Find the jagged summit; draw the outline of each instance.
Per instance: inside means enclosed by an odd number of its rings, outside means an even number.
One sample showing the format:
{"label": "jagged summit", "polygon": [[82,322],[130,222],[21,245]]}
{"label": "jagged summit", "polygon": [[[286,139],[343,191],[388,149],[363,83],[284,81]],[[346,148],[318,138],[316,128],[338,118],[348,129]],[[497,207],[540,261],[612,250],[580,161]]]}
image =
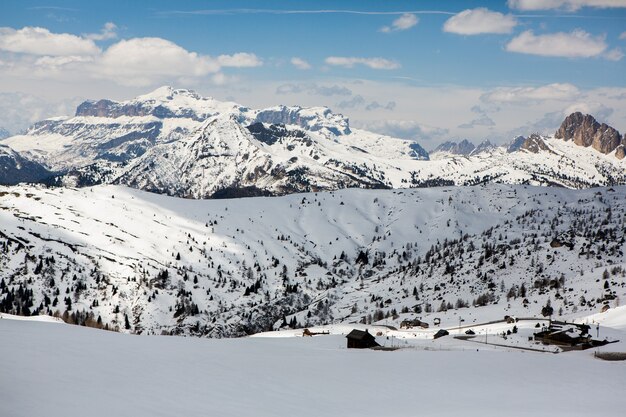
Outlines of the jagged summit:
{"label": "jagged summit", "polygon": [[341,114],[334,113],[327,107],[313,107],[305,108],[298,106],[290,106],[281,105],[259,110],[254,117],[255,121],[264,123],[275,124],[296,125],[312,131],[322,131],[337,136],[350,134],[349,120]]}
{"label": "jagged summit", "polygon": [[[601,153],[608,154],[614,151],[621,145],[625,145],[624,139],[616,129],[604,123],[600,124],[594,117],[588,114],[583,115],[580,111],[568,115],[555,134],[555,138],[567,141],[571,140],[578,146],[591,147]],[[623,151],[619,154],[623,155]]]}
{"label": "jagged summit", "polygon": [[532,153],[537,154],[542,151],[554,152],[546,145],[545,141],[539,134],[533,133],[527,138],[523,141],[519,149]]}
{"label": "jagged summit", "polygon": [[441,144],[434,149],[431,153],[436,153],[443,152],[448,153],[454,155],[461,155],[468,156],[475,149],[475,145],[471,142],[465,139],[457,143],[453,141],[447,141]]}
{"label": "jagged summit", "polygon": [[482,142],[477,146],[475,148],[470,154],[471,155],[477,155],[483,153],[488,153],[496,149],[496,146],[492,144],[489,140],[485,140]]}
{"label": "jagged summit", "polygon": [[523,144],[526,139],[527,138],[521,135],[516,137],[510,142],[506,145],[506,149],[508,153],[515,152],[519,150]]}
{"label": "jagged summit", "polygon": [[473,156],[492,151],[497,148],[489,140],[485,140],[477,146],[473,143],[466,139],[459,142],[448,141],[441,144],[430,153],[435,154],[442,154],[445,156],[449,155],[464,156]]}

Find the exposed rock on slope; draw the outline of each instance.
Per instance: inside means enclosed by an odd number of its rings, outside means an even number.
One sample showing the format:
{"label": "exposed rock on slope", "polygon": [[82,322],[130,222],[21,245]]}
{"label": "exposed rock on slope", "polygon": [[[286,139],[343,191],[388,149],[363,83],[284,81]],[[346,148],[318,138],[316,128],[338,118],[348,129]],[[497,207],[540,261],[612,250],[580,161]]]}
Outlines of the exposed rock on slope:
{"label": "exposed rock on slope", "polygon": [[598,123],[592,115],[584,115],[579,112],[569,114],[555,134],[555,138],[562,139],[566,141],[571,140],[578,146],[591,147],[600,152],[606,154],[610,153],[616,149],[622,141],[622,139],[619,132],[610,126]]}
{"label": "exposed rock on slope", "polygon": [[353,187],[370,188],[388,188],[384,177],[365,161],[361,165],[341,157],[352,150],[342,145],[313,139],[302,130],[288,129],[283,125],[264,125],[258,122],[245,129],[232,115],[218,117],[207,123],[199,132],[198,136],[155,147],[133,162],[115,182],[146,190],[186,197],[218,197],[226,193],[232,197],[239,196],[285,194],[296,192],[328,190]]}
{"label": "exposed rock on slope", "polygon": [[433,153],[443,152],[455,155],[462,155],[469,156],[475,148],[476,145],[465,139],[459,142],[448,141],[441,144],[435,148],[432,152]]}
{"label": "exposed rock on slope", "polygon": [[533,153],[537,154],[541,151],[553,152],[546,144],[539,134],[533,134],[526,138],[520,147],[520,149]]}
{"label": "exposed rock on slope", "polygon": [[526,140],[526,137],[520,135],[520,136],[515,137],[507,146],[507,152],[510,153],[518,151]]}

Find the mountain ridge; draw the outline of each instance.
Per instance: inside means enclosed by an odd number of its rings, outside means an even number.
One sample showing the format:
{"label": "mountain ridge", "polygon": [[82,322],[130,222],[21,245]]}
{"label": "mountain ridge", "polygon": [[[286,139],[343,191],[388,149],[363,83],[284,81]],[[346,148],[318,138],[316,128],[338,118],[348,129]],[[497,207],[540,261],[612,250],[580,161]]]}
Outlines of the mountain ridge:
{"label": "mountain ridge", "polygon": [[[624,147],[620,134],[609,126],[597,123],[592,116],[575,113],[567,117],[555,135],[534,138],[519,136],[508,145],[494,146],[487,140],[476,146],[468,141],[442,143],[430,156],[416,141],[407,141],[352,128],[348,118],[325,107],[277,106],[256,110],[230,102],[220,102],[188,90],[164,87],[122,103],[106,100],[84,102],[78,108],[75,116],[50,119],[36,123],[24,134],[1,141],[24,157],[60,174],[50,183],[58,185],[85,186],[107,183],[123,184],[165,194],[196,198],[208,198],[221,195],[237,195],[237,188],[245,195],[279,195],[297,192],[333,190],[349,187],[380,188],[406,188],[439,185],[473,185],[487,182],[522,183],[541,185],[557,185],[574,188],[620,184],[625,182]],[[220,128],[219,152],[199,151],[208,138],[217,136],[211,130],[214,122],[228,120],[229,128]],[[175,154],[174,162],[167,158]],[[184,145],[194,142],[196,147]]]}

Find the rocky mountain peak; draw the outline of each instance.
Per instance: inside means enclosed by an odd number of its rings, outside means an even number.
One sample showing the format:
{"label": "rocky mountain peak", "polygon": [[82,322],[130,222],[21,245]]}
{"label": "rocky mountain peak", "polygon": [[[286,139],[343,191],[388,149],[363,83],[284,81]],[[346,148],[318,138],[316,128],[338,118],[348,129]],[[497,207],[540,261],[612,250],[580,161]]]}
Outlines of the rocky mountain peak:
{"label": "rocky mountain peak", "polygon": [[169,118],[185,118],[197,121],[203,121],[219,113],[240,113],[248,110],[234,103],[218,101],[210,97],[202,97],[193,90],[183,89],[175,89],[169,86],[164,86],[146,94],[127,101],[116,101],[105,99],[96,101],[88,100],[79,105],[76,111],[76,117],[85,116],[115,118],[126,116],[131,117],[152,116],[160,119]]}
{"label": "rocky mountain peak", "polygon": [[525,137],[521,135],[516,137],[507,145],[506,149],[508,153],[511,153],[519,150],[526,140],[526,137]]}
{"label": "rocky mountain peak", "polygon": [[457,143],[453,141],[448,141],[441,144],[431,153],[444,152],[449,153],[455,155],[462,155],[467,156],[471,154],[474,150],[476,148],[475,145],[466,139],[465,139]]}
{"label": "rocky mountain peak", "polygon": [[484,140],[484,141],[474,148],[474,150],[469,154],[472,155],[476,155],[482,153],[490,152],[497,148],[496,147],[496,146],[492,144],[489,140]]}
{"label": "rocky mountain peak", "polygon": [[298,106],[287,106],[281,105],[257,111],[255,122],[271,124],[295,125],[311,131],[317,131],[329,133],[336,136],[345,135],[351,133],[348,118],[341,114],[333,113],[328,107],[315,107],[305,108]]}
{"label": "rocky mountain peak", "polygon": [[527,138],[523,142],[520,147],[520,149],[528,152],[537,154],[541,151],[546,151],[553,152],[547,145],[541,136],[537,133],[533,133]]}
{"label": "rocky mountain peak", "polygon": [[622,141],[620,134],[616,129],[604,123],[600,124],[594,117],[588,114],[583,115],[581,112],[576,112],[567,116],[555,134],[555,138],[567,141],[571,140],[578,146],[590,147],[604,154],[610,153],[616,149]]}

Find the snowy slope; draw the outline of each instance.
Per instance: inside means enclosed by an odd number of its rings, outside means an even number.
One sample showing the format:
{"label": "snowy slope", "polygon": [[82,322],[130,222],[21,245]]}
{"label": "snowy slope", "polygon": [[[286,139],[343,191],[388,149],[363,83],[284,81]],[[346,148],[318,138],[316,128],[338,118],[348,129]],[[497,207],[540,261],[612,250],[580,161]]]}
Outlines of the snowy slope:
{"label": "snowy slope", "polygon": [[537,317],[550,298],[556,316],[574,317],[599,311],[604,305],[613,308],[626,297],[624,235],[626,187],[577,191],[555,188],[493,185],[484,187],[461,187],[406,190],[355,190],[239,200],[191,200],[166,197],[117,186],[70,189],[21,186],[0,188],[0,308],[9,313],[57,312],[70,321],[101,323],[127,332],[192,334],[218,337],[248,334],[287,324],[300,326],[348,322],[387,322],[397,325],[404,317],[437,317],[454,324],[460,314],[470,323],[502,318],[506,314]]}
{"label": "snowy slope", "polygon": [[[530,416],[552,414],[580,417],[594,415],[613,417],[623,416],[626,411],[626,400],[623,394],[626,378],[624,363],[595,360],[590,354],[554,354],[492,350],[473,344],[464,351],[460,349],[435,351],[422,349],[427,343],[393,352],[358,351],[345,349],[345,338],[338,336],[303,338],[250,338],[219,340],[122,335],[71,326],[0,320],[0,363],[5,377],[0,378],[0,415],[15,417],[49,416],[55,417],[131,415],[137,417],[162,415],[255,417],[308,416],[482,416]],[[555,412],[555,399],[560,400]]]}
{"label": "snowy slope", "polygon": [[9,185],[13,185],[22,182],[38,182],[52,176],[54,174],[36,162],[27,160],[7,146],[0,145],[0,184]]}

